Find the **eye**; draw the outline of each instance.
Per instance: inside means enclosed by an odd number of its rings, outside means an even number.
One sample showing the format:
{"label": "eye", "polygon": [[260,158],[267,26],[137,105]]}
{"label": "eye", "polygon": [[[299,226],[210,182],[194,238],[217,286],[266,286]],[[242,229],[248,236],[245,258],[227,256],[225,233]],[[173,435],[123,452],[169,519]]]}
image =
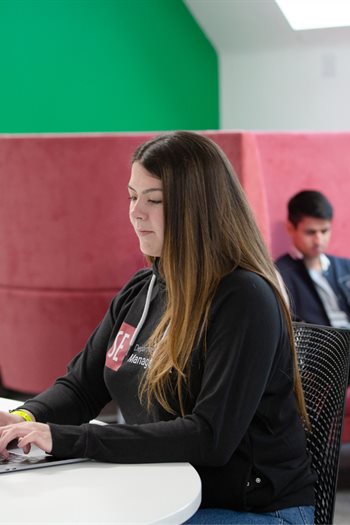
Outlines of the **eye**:
{"label": "eye", "polygon": [[162,202],[162,200],[149,199],[148,202],[151,204],[161,204]]}
{"label": "eye", "polygon": [[128,197],[129,202],[130,201],[136,201],[137,198],[135,197],[137,196],[131,195]]}

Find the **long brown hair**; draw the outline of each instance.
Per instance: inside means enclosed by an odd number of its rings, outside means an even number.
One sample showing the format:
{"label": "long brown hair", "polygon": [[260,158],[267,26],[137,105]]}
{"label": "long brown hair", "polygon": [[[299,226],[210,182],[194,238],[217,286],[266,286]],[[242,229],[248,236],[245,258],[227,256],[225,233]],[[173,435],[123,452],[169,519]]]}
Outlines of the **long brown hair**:
{"label": "long brown hair", "polygon": [[[178,396],[182,415],[184,414],[183,397],[184,384],[188,379],[188,371],[191,353],[196,341],[205,334],[210,306],[221,278],[239,266],[263,277],[273,288],[281,306],[288,328],[294,362],[294,387],[301,416],[308,421],[298,368],[290,314],[281,292],[274,265],[262,238],[239,182],[225,154],[211,139],[193,132],[179,131],[163,134],[141,145],[134,154],[132,161],[141,163],[146,170],[163,181],[164,240],[159,269],[167,284],[167,302],[165,311],[148,344],[154,351],[140,391],[141,396],[146,395],[148,406],[155,398],[168,412],[173,412],[168,401],[169,391]],[[176,372],[176,386],[172,381],[172,371]]]}

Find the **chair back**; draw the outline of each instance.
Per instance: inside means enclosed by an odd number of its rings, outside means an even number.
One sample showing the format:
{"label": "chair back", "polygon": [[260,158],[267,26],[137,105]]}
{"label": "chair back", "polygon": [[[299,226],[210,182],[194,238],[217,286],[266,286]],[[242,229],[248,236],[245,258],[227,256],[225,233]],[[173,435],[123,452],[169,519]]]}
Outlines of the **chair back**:
{"label": "chair back", "polygon": [[307,431],[307,447],[312,459],[312,466],[318,476],[315,488],[315,524],[332,524],[333,520],[339,463],[339,458],[346,392],[349,370],[350,340],[350,330],[294,322],[293,325],[299,364],[306,405],[312,428],[311,432]]}

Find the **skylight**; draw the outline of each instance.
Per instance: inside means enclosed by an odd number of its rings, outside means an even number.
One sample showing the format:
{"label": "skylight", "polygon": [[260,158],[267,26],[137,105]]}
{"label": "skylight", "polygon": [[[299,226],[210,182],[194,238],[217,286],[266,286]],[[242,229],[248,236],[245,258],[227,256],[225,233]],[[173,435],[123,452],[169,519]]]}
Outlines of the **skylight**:
{"label": "skylight", "polygon": [[339,27],[350,26],[350,0],[275,0],[293,30],[300,30]]}

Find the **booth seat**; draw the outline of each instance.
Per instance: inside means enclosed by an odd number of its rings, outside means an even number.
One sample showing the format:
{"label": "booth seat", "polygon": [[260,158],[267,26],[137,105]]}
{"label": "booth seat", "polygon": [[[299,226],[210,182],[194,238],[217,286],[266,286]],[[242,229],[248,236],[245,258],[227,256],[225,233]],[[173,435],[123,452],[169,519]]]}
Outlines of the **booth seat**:
{"label": "booth seat", "polygon": [[[137,239],[129,223],[127,183],[130,176],[130,159],[137,146],[155,134],[27,135],[0,135],[0,376],[3,387],[22,392],[37,393],[49,386],[56,377],[65,373],[67,362],[82,349],[87,339],[104,314],[111,300],[135,271],[147,263],[140,252]],[[255,151],[248,153],[252,148],[252,138],[249,134],[208,132],[224,148],[232,162],[237,165],[242,183],[254,206],[261,229],[269,236],[259,170],[255,169]]]}
{"label": "booth seat", "polygon": [[[332,236],[329,248],[329,252],[336,255],[350,258],[350,246],[347,240],[347,234],[349,222],[349,213],[348,196],[350,192],[350,132],[316,133],[308,133],[255,133],[254,137],[257,161],[254,167],[260,171],[260,176],[254,175],[261,179],[266,203],[266,228],[270,231],[269,247],[274,259],[289,249],[289,240],[285,230],[286,206],[288,199],[297,192],[303,189],[315,189],[325,193],[334,206],[334,217],[332,227]],[[343,443],[350,443],[350,387],[348,387],[346,401],[346,413],[344,422],[342,439]]]}
{"label": "booth seat", "polygon": [[[264,227],[269,233],[265,238],[274,259],[289,249],[289,240],[285,230],[286,206],[288,199],[297,192],[303,189],[315,189],[325,193],[334,206],[334,217],[332,227],[332,236],[329,248],[329,252],[336,255],[350,258],[350,245],[347,241],[347,235],[349,224],[349,210],[348,197],[350,193],[350,132],[286,133],[270,133],[261,132],[250,134],[250,148],[249,153],[255,160],[245,172],[245,177],[251,180],[261,180],[262,194],[261,198],[265,200]],[[350,387],[347,388],[346,411],[342,441],[350,444]],[[259,173],[251,174],[256,169]]]}
{"label": "booth seat", "polygon": [[[112,298],[135,271],[146,264],[128,220],[128,204],[127,184],[130,174],[130,159],[136,147],[155,133],[132,134],[0,135],[0,376],[3,387],[14,390],[35,393],[49,386],[58,375],[64,374],[68,361],[82,349],[88,337],[102,317]],[[350,246],[343,238],[348,226],[348,196],[350,192],[350,133],[261,133],[230,131],[206,131],[205,133],[221,146],[234,166],[273,258],[288,250],[288,239],[284,229],[287,201],[292,194],[302,189],[312,188],[325,192],[336,208],[330,252],[350,258]],[[342,435],[347,439],[350,431],[348,418]]]}
{"label": "booth seat", "polygon": [[143,141],[143,136],[132,136],[119,140],[110,136],[41,136],[0,136],[0,372],[3,387],[22,392],[36,393],[49,386],[56,377],[65,373],[67,363],[82,349],[88,337],[103,316],[112,298],[135,271],[146,264],[139,250],[138,243],[128,221],[128,198],[127,187],[130,157],[136,146]]}
{"label": "booth seat", "polygon": [[342,441],[343,443],[347,443],[350,444],[350,387],[348,387],[346,397],[345,413],[343,426]]}

